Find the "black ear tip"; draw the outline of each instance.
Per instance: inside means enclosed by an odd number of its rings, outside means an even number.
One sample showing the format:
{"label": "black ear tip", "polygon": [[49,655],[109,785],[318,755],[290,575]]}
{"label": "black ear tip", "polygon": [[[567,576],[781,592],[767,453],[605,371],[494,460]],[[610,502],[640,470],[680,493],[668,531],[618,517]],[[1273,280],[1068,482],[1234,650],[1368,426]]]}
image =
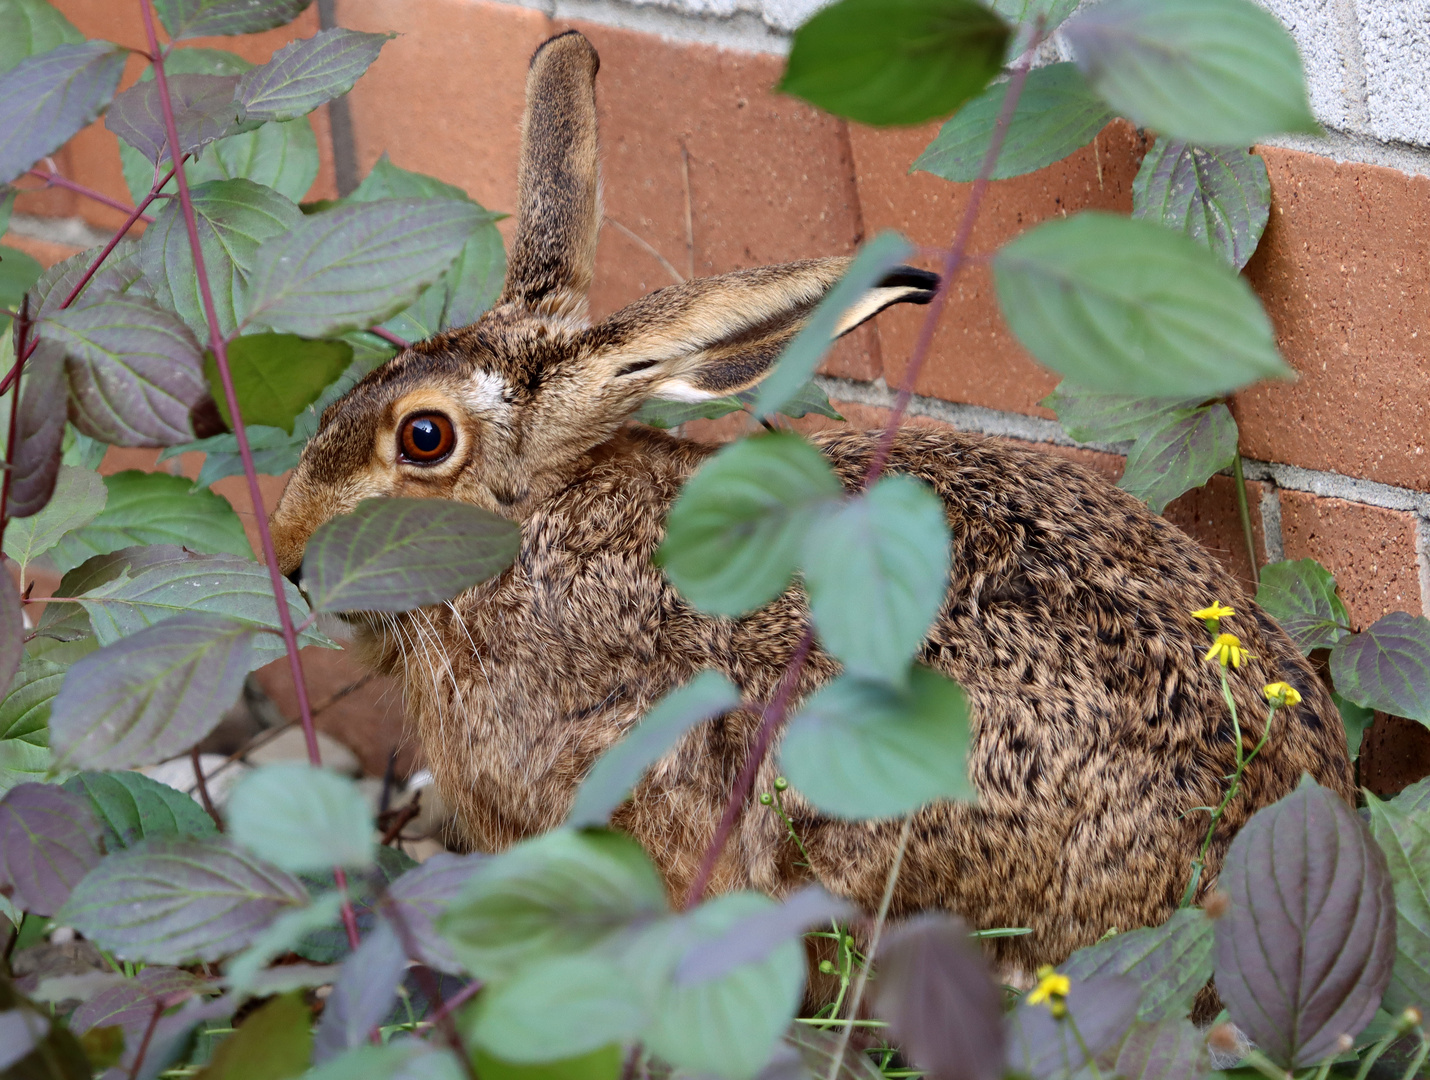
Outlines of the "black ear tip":
{"label": "black ear tip", "polygon": [[600,62],[599,55],[589,40],[579,30],[571,29],[555,35],[540,44],[534,52],[529,63],[529,67],[533,67],[540,56],[549,48],[558,43],[565,43],[565,47],[584,45],[585,51],[589,54],[592,65],[592,78],[599,70]]}
{"label": "black ear tip", "polygon": [[932,292],[938,288],[940,279],[938,274],[904,265],[895,268],[877,283],[881,287],[910,287]]}

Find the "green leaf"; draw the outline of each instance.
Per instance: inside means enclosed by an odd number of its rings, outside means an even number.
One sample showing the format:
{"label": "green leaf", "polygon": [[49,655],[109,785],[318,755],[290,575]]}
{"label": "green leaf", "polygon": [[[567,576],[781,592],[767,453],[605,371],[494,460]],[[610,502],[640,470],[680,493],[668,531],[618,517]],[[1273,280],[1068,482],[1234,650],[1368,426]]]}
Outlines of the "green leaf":
{"label": "green leaf", "polygon": [[[192,187],[205,182],[242,178],[265,186],[296,203],[305,197],[317,177],[319,162],[316,137],[307,117],[280,123],[265,123],[256,129],[229,136],[210,145],[197,162],[191,161],[186,165],[186,175]],[[152,164],[138,151],[121,141],[120,154],[126,185],[137,202],[146,196],[155,177]],[[177,189],[172,179],[163,190],[171,193]],[[172,55],[209,50],[182,49]]]}
{"label": "green leaf", "polygon": [[[1058,63],[1030,70],[990,178],[1004,179],[1036,171],[1066,157],[1091,141],[1115,115],[1090,88],[1074,63]],[[1008,82],[996,83],[955,113],[909,170],[921,170],[961,184],[973,181],[978,176],[1006,96]]]}
{"label": "green leaf", "polygon": [[1165,924],[1122,932],[1072,954],[1058,969],[1078,982],[1109,975],[1126,975],[1136,978],[1143,988],[1138,1014],[1142,1020],[1155,1020],[1186,1015],[1196,995],[1212,976],[1213,921],[1200,909],[1179,909]]}
{"label": "green leaf", "polygon": [[1303,654],[1308,656],[1315,649],[1332,647],[1351,634],[1349,615],[1337,593],[1335,578],[1314,558],[1268,564],[1261,569],[1256,602],[1283,627]]}
{"label": "green leaf", "polygon": [[54,547],[70,534],[92,523],[105,508],[108,492],[105,482],[94,471],[61,465],[54,492],[48,504],[37,514],[10,522],[4,534],[4,552],[24,569],[36,557]]}
{"label": "green leaf", "polygon": [[670,429],[693,420],[704,419],[716,419],[745,408],[745,404],[737,397],[731,396],[696,402],[685,402],[655,398],[646,400],[630,418],[637,422],[661,429]]}
{"label": "green leaf", "polygon": [[265,121],[291,120],[307,114],[326,102],[347,93],[377,57],[383,45],[397,35],[363,33],[339,27],[322,30],[312,38],[295,41],[274,53],[267,63],[244,74],[241,78],[236,95],[248,118]]}
{"label": "green leaf", "polygon": [[904,815],[936,799],[972,800],[977,794],[966,773],[970,738],[968,706],[962,689],[931,669],[915,666],[906,688],[842,676],[811,698],[790,724],[779,752],[783,771],[798,792],[822,812],[842,819],[879,818]]}
{"label": "green leaf", "polygon": [[669,910],[664,885],[644,851],[631,838],[611,832],[559,830],[528,840],[489,860],[468,882],[438,922],[438,928],[467,969],[483,980],[503,978],[540,959],[586,952],[637,921],[665,914]]}
{"label": "green leaf", "polygon": [[704,671],[687,684],[669,693],[650,710],[635,727],[598,759],[578,789],[566,823],[576,827],[604,825],[612,812],[625,800],[646,770],[668,752],[688,730],[701,722],[740,706],[740,691],[727,679],[715,671]]}
{"label": "green leaf", "polygon": [[[0,306],[14,310],[19,310],[24,296],[36,283],[43,273],[43,267],[29,255],[12,247],[0,245]],[[0,331],[8,332],[10,320],[7,315],[0,323]],[[3,233],[3,223],[0,223],[0,233]]]}
{"label": "green leaf", "polygon": [[[271,189],[245,179],[211,181],[194,187],[191,193],[205,265],[209,278],[221,335],[231,337],[243,316],[242,294],[262,241],[288,233],[303,216],[297,205]],[[140,240],[139,256],[147,280],[153,283],[158,302],[175,310],[200,340],[208,341],[207,323],[183,215],[177,200],[170,200]]]}
{"label": "green leaf", "polygon": [[79,44],[85,40],[83,35],[55,8],[45,0],[0,0],[0,73],[10,70],[23,59],[45,53],[61,44]]}
{"label": "green leaf", "polygon": [[202,837],[215,835],[217,830],[210,816],[188,795],[135,771],[100,772],[89,771],[79,773],[64,782],[64,789],[87,798],[104,831],[105,849],[110,852],[130,847],[151,836],[181,836]]}
{"label": "green leaf", "polygon": [[1370,726],[1374,718],[1374,710],[1365,708],[1348,700],[1332,689],[1331,698],[1337,707],[1345,729],[1348,751],[1353,760],[1357,758],[1365,730]]}
{"label": "green leaf", "polygon": [[1387,803],[1366,792],[1372,834],[1386,855],[1396,902],[1396,957],[1381,1008],[1396,1013],[1411,1005],[1422,1008],[1430,1001],[1430,780],[1421,780]]}
{"label": "green leaf", "polygon": [[345,893],[335,890],[323,894],[308,906],[287,911],[277,917],[247,949],[230,960],[225,968],[230,989],[240,993],[251,990],[257,982],[260,972],[281,955],[297,949],[309,934],[329,927],[339,920]]}
{"label": "green leaf", "polygon": [[1160,137],[1144,158],[1133,184],[1133,216],[1161,224],[1188,235],[1241,270],[1257,247],[1270,215],[1270,183],[1264,159],[1241,148],[1207,149]]}
{"label": "green leaf", "polygon": [[889,271],[903,262],[913,251],[912,245],[896,233],[885,230],[863,246],[839,282],[829,291],[810,315],[806,324],[789,343],[760,387],[753,411],[758,419],[777,411],[807,385],[816,368],[838,335],[840,325],[848,313]]}
{"label": "green leaf", "polygon": [[796,30],[780,92],[796,95],[829,112],[872,125],[913,124],[954,112],[962,103],[981,92],[1001,68],[1010,31],[998,16],[972,0],[841,0],[814,15]]}
{"label": "green leaf", "polygon": [[1109,393],[1207,398],[1221,395],[1262,378],[1288,378],[1294,375],[1278,354],[1270,324],[1249,285],[1224,262],[1186,238],[1153,224],[1103,213],[1087,212],[1038,226],[1005,246],[993,259],[1000,308],[1018,339],[1040,362],[1088,388]]}
{"label": "green leaf", "polygon": [[[826,393],[813,378],[794,391],[777,409],[780,414],[796,418],[801,418],[812,413],[841,421],[845,419],[832,405]],[[739,400],[748,401],[752,395],[757,395],[761,388],[757,387],[753,390],[743,391],[736,395]]]}
{"label": "green leaf", "polygon": [[363,1046],[350,1050],[304,1074],[302,1080],[463,1080],[465,1075],[459,1063],[449,1050],[436,1048],[419,1039],[395,1039],[384,1046]]}
{"label": "green leaf", "polygon": [[487,216],[476,206],[450,200],[414,200],[406,199],[344,205],[305,218],[284,235],[271,240],[260,248],[247,292],[248,324],[316,338],[373,325],[403,309],[451,267],[464,245]]}
{"label": "green leaf", "polygon": [[311,1016],[302,992],[294,991],[272,999],[243,1021],[236,1033],[219,1044],[210,1062],[198,1075],[198,1080],[288,1080],[306,1071],[312,1050]]}
{"label": "green leaf", "polygon": [[[778,944],[761,960],[745,963],[715,978],[694,982],[675,978],[656,995],[653,1020],[644,1033],[644,1041],[653,1054],[695,1075],[711,1075],[737,1080],[747,1080],[761,1071],[795,1014],[803,992],[806,960],[801,940],[794,936]],[[731,933],[740,923],[777,907],[775,902],[757,893],[739,892],[718,897],[688,912],[682,920],[686,951]]]}
{"label": "green leaf", "polygon": [[[253,334],[237,338],[228,345],[229,365],[244,420],[263,426],[280,428],[291,434],[295,417],[317,398],[328,385],[348,367],[352,358],[352,347],[341,341],[311,340],[288,334]],[[218,376],[217,365],[211,352],[205,352],[205,374],[224,422],[232,426],[225,395]]]}
{"label": "green leaf", "polygon": [[1356,704],[1430,725],[1430,620],[1402,612],[1390,612],[1360,634],[1351,635],[1337,644],[1330,655],[1330,672],[1338,692]]}
{"label": "green leaf", "polygon": [[[424,292],[415,303],[386,322],[384,327],[409,341],[420,341],[440,331],[473,323],[491,306],[503,287],[507,259],[502,238],[494,224],[502,215],[483,210],[486,215],[442,279]],[[394,198],[450,199],[482,208],[461,189],[429,176],[396,167],[384,152],[358,188],[344,201],[365,202]]]}
{"label": "green leaf", "polygon": [[1117,442],[1136,439],[1166,425],[1171,418],[1197,407],[1202,402],[1198,399],[1135,396],[1095,392],[1065,380],[1039,404],[1054,411],[1068,436],[1078,442]]}
{"label": "green leaf", "polygon": [[[245,428],[256,473],[264,475],[279,476],[298,465],[307,436],[299,434],[290,434],[282,428],[253,425]],[[235,436],[231,433],[225,433],[202,440],[163,449],[157,460],[161,462],[191,452],[199,452],[206,455],[198,477],[193,481],[192,489],[202,489],[227,476],[242,475],[244,471]]]}
{"label": "green leaf", "polygon": [[[301,762],[285,762],[254,769],[239,782],[229,800],[227,810],[230,836],[273,865],[289,871],[312,871],[335,865],[359,869],[373,864],[373,822],[364,797],[352,781],[333,772]],[[302,829],[294,829],[295,822],[302,822]]]}
{"label": "green leaf", "polygon": [[108,496],[103,512],[82,528],[72,530],[54,547],[53,560],[63,573],[94,556],[129,547],[153,544],[176,544],[201,553],[227,553],[252,558],[252,551],[240,520],[226,499],[209,491],[192,491],[190,482],[184,477],[130,470],[103,478]]}
{"label": "green leaf", "polygon": [[1094,88],[1119,114],[1162,135],[1205,145],[1245,146],[1285,132],[1320,132],[1310,111],[1300,57],[1294,40],[1274,15],[1248,0],[1181,0],[1174,4],[1153,0],[1108,0],[1068,21],[1061,31]]}
{"label": "green leaf", "polygon": [[1135,442],[1128,455],[1125,470],[1118,486],[1148,504],[1154,513],[1162,513],[1168,503],[1187,491],[1203,485],[1216,473],[1233,465],[1238,451],[1238,430],[1236,422],[1226,405],[1217,403],[1168,417],[1164,425],[1144,434]]}
{"label": "green leaf", "polygon": [[[144,628],[185,612],[207,612],[232,618],[274,631],[255,642],[256,662],[265,663],[286,651],[277,633],[281,628],[268,571],[261,563],[228,555],[202,555],[175,545],[147,545],[94,557],[63,577],[60,595],[79,597],[100,645],[106,646]],[[284,593],[293,625],[306,621],[310,611],[296,586],[285,580]],[[298,636],[300,645],[333,645],[322,633],[309,629]]]}
{"label": "green leaf", "polygon": [[576,1057],[539,1063],[515,1063],[492,1055],[479,1046],[474,1047],[473,1062],[481,1080],[619,1080],[624,1056],[620,1045],[612,1044]]}
{"label": "green leaf", "polygon": [[758,607],[779,595],[789,584],[805,537],[821,504],[838,497],[843,489],[825,458],[814,447],[793,434],[776,433],[738,441],[719,450],[689,479],[667,517],[667,533],[656,558],[680,592],[696,607],[714,614],[735,616]]}
{"label": "green leaf", "polygon": [[50,637],[38,636],[27,646],[26,655],[8,692],[0,704],[0,795],[19,783],[45,780],[53,758],[48,747],[48,724],[51,702],[60,689],[69,665],[95,648],[94,637],[87,635],[73,641],[57,641]]}
{"label": "green leaf", "polygon": [[910,476],[890,475],[822,515],[806,534],[802,561],[811,610],[821,644],[842,663],[846,672],[855,677],[901,684],[944,600],[948,582],[950,543],[943,502],[925,483]]}
{"label": "green leaf", "polygon": [[315,530],[306,547],[301,573],[316,611],[405,611],[450,599],[466,589],[505,570],[515,558],[521,542],[519,526],[475,506],[438,499],[383,498],[365,500],[352,512],[329,521]]}
{"label": "green leaf", "polygon": [[579,953],[540,958],[484,989],[471,1019],[470,1038],[487,1052],[512,1061],[525,1063],[548,1062],[596,1052],[608,1045],[636,1040],[648,1022],[648,1005],[638,985],[626,976],[614,958]]}

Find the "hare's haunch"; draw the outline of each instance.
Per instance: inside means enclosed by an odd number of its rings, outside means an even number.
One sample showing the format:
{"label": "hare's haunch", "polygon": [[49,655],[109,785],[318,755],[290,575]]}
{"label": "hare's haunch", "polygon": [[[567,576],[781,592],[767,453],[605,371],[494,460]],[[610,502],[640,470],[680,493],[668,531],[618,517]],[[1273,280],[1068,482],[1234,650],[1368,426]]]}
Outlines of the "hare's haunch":
{"label": "hare's haunch", "polygon": [[[739,621],[705,616],[684,602],[652,562],[670,503],[713,448],[623,424],[648,397],[700,400],[755,386],[850,260],[817,259],[697,280],[651,294],[593,326],[585,314],[599,220],[593,48],[575,32],[551,39],[534,55],[528,80],[518,222],[506,288],[495,308],[475,324],[416,345],[370,375],[326,413],[272,518],[284,572],[296,570],[313,529],[371,496],[442,497],[476,504],[521,523],[523,543],[513,568],[445,605],[359,623],[360,644],[370,664],[400,677],[434,773],[473,845],[495,850],[560,823],[587,768],[665,693],[712,666],[736,681],[751,703],[767,698],[799,640],[808,613],[797,590]],[[905,429],[896,440],[889,467],[926,479],[944,499],[953,545],[949,592],[921,659],[967,688],[975,726],[970,763],[978,804],[932,806],[918,813],[894,901],[895,914],[948,906],[978,927],[1027,926],[1034,932],[992,944],[1006,971],[1057,961],[1106,932],[1162,921],[1180,901],[1208,818],[1200,808],[1219,802],[1234,761],[1233,730],[1203,627],[1188,614],[1217,600],[1235,607],[1234,628],[1253,657],[1229,674],[1245,738],[1258,739],[1266,714],[1262,685],[1285,680],[1303,701],[1276,714],[1276,727],[1219,828],[1201,889],[1209,888],[1232,835],[1253,811],[1289,793],[1304,772],[1349,799],[1354,794],[1342,726],[1330,696],[1288,638],[1197,543],[1104,480],[1069,462],[995,438]],[[740,710],[697,728],[649,773],[615,821],[646,845],[677,894],[689,886],[758,726],[753,710]],[[897,822],[850,823],[821,817],[792,793],[786,804],[810,858],[808,871],[774,813],[747,812],[716,871],[715,887],[785,892],[809,875],[870,909],[877,905],[898,838]],[[847,314],[844,331],[894,302],[929,300],[933,276],[906,269],[886,279]],[[848,432],[814,439],[851,487],[861,478],[875,435]],[[817,650],[797,689],[804,695],[836,674],[836,663]],[[756,790],[770,790],[775,766],[767,760]]]}

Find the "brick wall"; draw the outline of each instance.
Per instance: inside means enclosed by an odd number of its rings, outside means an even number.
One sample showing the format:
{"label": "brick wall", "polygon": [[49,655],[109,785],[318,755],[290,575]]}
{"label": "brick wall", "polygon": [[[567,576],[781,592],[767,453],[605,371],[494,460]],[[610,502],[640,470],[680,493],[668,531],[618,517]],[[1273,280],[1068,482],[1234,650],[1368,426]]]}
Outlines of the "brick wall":
{"label": "brick wall", "polygon": [[[918,243],[946,245],[968,194],[966,188],[906,170],[937,126],[882,132],[850,125],[773,92],[790,29],[819,4],[813,0],[532,0],[322,0],[292,27],[225,45],[259,61],[291,37],[309,35],[321,24],[400,33],[349,97],[314,116],[324,163],[310,198],[348,190],[384,151],[398,164],[458,184],[490,209],[513,209],[523,77],[529,52],[552,32],[574,25],[589,35],[603,56],[599,85],[607,226],[601,234],[593,306],[598,316],[672,280],[807,256],[850,252],[873,230],[896,227]],[[1317,557],[1335,572],[1354,622],[1363,627],[1392,609],[1420,613],[1430,607],[1430,415],[1429,253],[1421,226],[1430,189],[1430,100],[1422,87],[1430,59],[1423,0],[1268,0],[1303,48],[1314,106],[1328,134],[1259,147],[1270,171],[1274,204],[1265,237],[1246,273],[1263,300],[1298,382],[1252,387],[1232,401],[1248,462],[1260,559]],[[1057,381],[1021,351],[998,315],[987,269],[976,264],[961,279],[916,389],[913,420],[1009,436],[1078,458],[1116,479],[1123,466],[1117,447],[1074,448],[1039,401]],[[1089,207],[1126,212],[1146,140],[1126,123],[1115,122],[1090,146],[1043,172],[994,184],[972,243],[984,253],[1039,221]],[[922,312],[895,308],[836,349],[825,366],[826,390],[853,422],[875,424],[891,403]],[[57,190],[24,197],[9,242],[48,262],[92,243],[117,212]],[[1243,577],[1249,572],[1230,480],[1221,477],[1174,502],[1166,512]],[[67,175],[126,200],[114,137],[95,124],[57,157]],[[83,32],[128,44],[143,40],[133,4],[122,0],[57,0]],[[339,733],[390,725],[396,695],[369,691],[356,709],[329,719]],[[220,490],[247,511],[241,487],[230,479]],[[130,466],[150,460],[130,451],[106,464]],[[282,675],[273,673],[268,685],[283,699]]]}

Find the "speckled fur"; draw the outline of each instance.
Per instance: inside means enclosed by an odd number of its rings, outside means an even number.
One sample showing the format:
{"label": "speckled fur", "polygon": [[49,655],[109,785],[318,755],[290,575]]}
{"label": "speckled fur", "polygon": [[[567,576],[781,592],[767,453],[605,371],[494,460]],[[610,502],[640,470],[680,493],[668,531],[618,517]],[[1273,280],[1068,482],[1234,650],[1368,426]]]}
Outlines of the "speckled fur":
{"label": "speckled fur", "polygon": [[[704,616],[685,603],[652,562],[670,502],[714,448],[621,423],[644,397],[677,384],[683,394],[754,383],[848,261],[815,260],[665,289],[592,328],[584,319],[594,208],[594,50],[571,33],[546,44],[533,60],[516,257],[503,301],[476,325],[422,343],[375,372],[328,412],[272,517],[283,569],[296,569],[313,528],[370,496],[435,496],[471,502],[521,523],[523,545],[513,568],[442,606],[357,622],[360,654],[376,669],[398,675],[437,781],[474,846],[494,851],[559,824],[589,765],[664,694],[709,666],[737,681],[749,703],[768,696],[798,641],[807,610],[798,589],[739,621]],[[1029,926],[1033,933],[989,945],[1008,978],[1057,960],[1104,933],[1165,920],[1185,889],[1195,851],[1233,763],[1233,732],[1215,667],[1203,661],[1207,632],[1187,613],[1218,599],[1238,611],[1228,622],[1254,656],[1230,676],[1247,743],[1260,736],[1266,715],[1261,686],[1282,679],[1299,689],[1304,702],[1276,715],[1276,728],[1219,829],[1203,891],[1210,887],[1232,835],[1253,811],[1287,794],[1305,772],[1349,800],[1354,791],[1341,724],[1329,696],[1291,642],[1201,547],[1139,502],[1081,467],[1010,442],[966,434],[903,430],[889,466],[927,480],[944,499],[954,544],[948,596],[921,658],[968,689],[975,729],[970,762],[978,803],[921,810],[892,905],[896,915],[947,906],[978,927]],[[744,708],[694,730],[650,772],[615,821],[648,848],[677,896],[690,885],[755,731],[755,712]],[[786,892],[811,875],[866,908],[876,907],[893,856],[899,824],[823,819],[792,793],[788,804],[813,866],[805,871],[777,816],[756,807],[745,816],[717,871],[714,887]],[[440,409],[452,417],[459,441],[446,462],[421,469],[396,460],[395,430],[415,409]],[[858,482],[876,435],[850,432],[814,438],[849,486]],[[836,674],[837,664],[816,650],[798,689],[803,696]],[[548,86],[560,88],[559,122],[536,123]],[[557,250],[540,256],[536,229],[550,229]],[[541,161],[586,161],[554,178]],[[766,761],[758,787],[768,791],[777,766]]]}

